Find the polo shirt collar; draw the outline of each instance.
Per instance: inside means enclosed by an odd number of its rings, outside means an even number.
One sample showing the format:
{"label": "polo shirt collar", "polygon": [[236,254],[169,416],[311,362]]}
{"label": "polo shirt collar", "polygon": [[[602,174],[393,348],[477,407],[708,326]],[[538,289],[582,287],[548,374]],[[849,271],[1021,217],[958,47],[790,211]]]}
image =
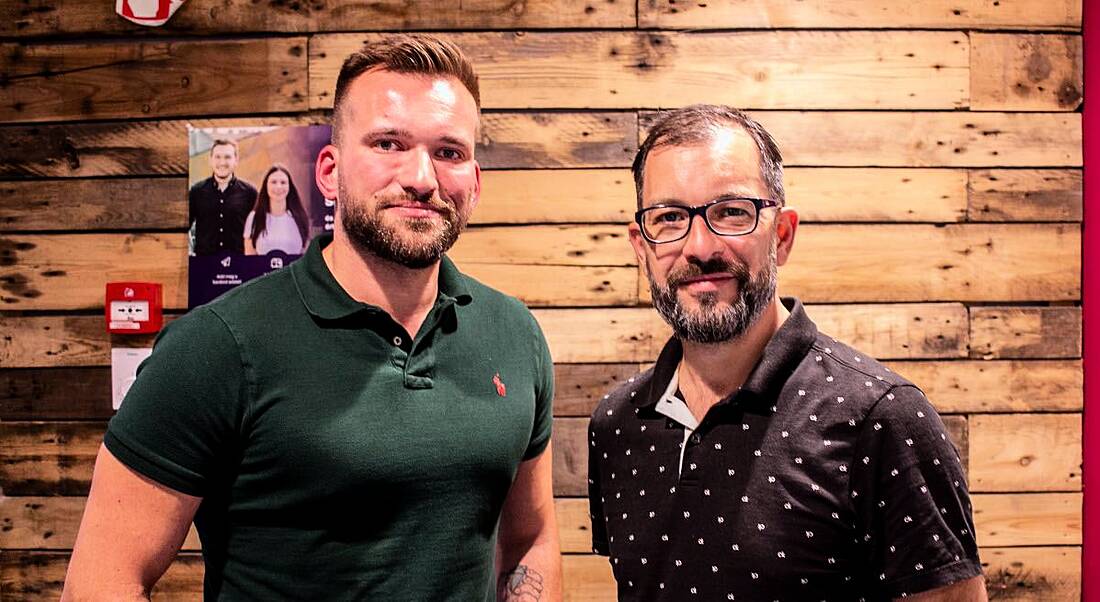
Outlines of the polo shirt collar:
{"label": "polo shirt collar", "polygon": [[[328,320],[337,320],[363,311],[378,312],[383,311],[376,306],[355,300],[341,287],[329,269],[322,255],[322,250],[332,242],[333,233],[322,233],[312,240],[305,254],[291,265],[290,269],[300,297],[307,311],[318,318]],[[439,298],[436,303],[467,305],[472,299],[464,277],[449,258],[442,257],[439,273]]]}
{"label": "polo shirt collar", "polygon": [[[773,405],[783,385],[809,351],[817,336],[817,327],[806,314],[802,304],[798,299],[792,297],[780,299],[790,314],[766,345],[761,358],[735,396],[742,395],[746,404],[768,406]],[[671,380],[676,374],[684,352],[680,340],[674,337],[668,341],[657,359],[652,376],[648,383],[631,401],[638,406],[645,407],[654,405],[664,396]],[[719,403],[727,403],[731,398]]]}

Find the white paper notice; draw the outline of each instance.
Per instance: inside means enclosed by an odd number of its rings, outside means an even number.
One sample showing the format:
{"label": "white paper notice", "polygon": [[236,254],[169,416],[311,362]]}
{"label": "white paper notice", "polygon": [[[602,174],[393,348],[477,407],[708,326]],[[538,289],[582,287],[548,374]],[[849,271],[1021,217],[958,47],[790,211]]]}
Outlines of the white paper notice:
{"label": "white paper notice", "polygon": [[112,348],[111,353],[112,379],[112,404],[114,410],[118,410],[126,394],[134,382],[139,364],[151,354],[152,348]]}

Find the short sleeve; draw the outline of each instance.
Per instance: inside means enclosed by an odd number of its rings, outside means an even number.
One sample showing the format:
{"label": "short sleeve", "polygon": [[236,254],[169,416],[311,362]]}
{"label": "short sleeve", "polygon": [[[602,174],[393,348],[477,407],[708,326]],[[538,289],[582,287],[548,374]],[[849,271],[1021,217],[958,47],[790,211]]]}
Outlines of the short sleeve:
{"label": "short sleeve", "polygon": [[144,361],[116,416],[110,421],[104,442],[108,450],[122,463],[138,473],[179,492],[202,497],[208,493],[211,486],[234,461],[239,449],[238,436],[244,415],[247,389],[244,366],[236,341],[223,321],[208,308],[201,307],[169,324],[157,339],[151,356]]}
{"label": "short sleeve", "polygon": [[594,553],[606,556],[610,554],[606,530],[606,521],[604,513],[602,493],[600,489],[600,478],[596,450],[596,434],[594,424],[594,418],[589,423],[588,436],[588,494],[591,524],[592,544],[592,549]]}
{"label": "short sleeve", "polygon": [[969,496],[962,463],[942,420],[920,390],[910,384],[892,388],[870,411],[862,431],[854,458],[850,493],[856,514],[856,525],[870,560],[866,581],[884,597],[893,598],[946,586],[981,574]]}
{"label": "short sleeve", "polygon": [[548,445],[552,433],[554,386],[553,362],[543,333],[535,320],[531,316],[532,334],[536,347],[535,351],[536,369],[535,389],[536,405],[535,419],[529,444],[524,454],[524,460],[532,459],[540,455]]}

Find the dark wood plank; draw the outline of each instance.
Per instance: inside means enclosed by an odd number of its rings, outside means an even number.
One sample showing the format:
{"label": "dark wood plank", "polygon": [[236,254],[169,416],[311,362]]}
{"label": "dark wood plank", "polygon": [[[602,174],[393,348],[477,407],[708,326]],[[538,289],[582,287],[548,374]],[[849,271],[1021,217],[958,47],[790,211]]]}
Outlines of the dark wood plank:
{"label": "dark wood plank", "polygon": [[256,114],[307,110],[307,38],[301,37],[221,41],[196,41],[45,45],[0,44],[0,77],[6,84],[0,99],[0,121],[19,122],[178,116],[183,115]]}
{"label": "dark wood plank", "polygon": [[1082,218],[1083,195],[1082,172],[1077,170],[974,170],[969,172],[967,221],[1046,222],[1079,222]]}
{"label": "dark wood plank", "polygon": [[970,311],[970,356],[975,358],[994,359],[1037,358],[1077,358],[1081,356],[1081,309],[1076,307],[972,307]]}
{"label": "dark wood plank", "polygon": [[639,372],[641,366],[631,363],[614,363],[612,364],[555,364],[555,393],[554,410],[555,416],[566,417],[588,417],[602,397]]}
{"label": "dark wood plank", "polygon": [[105,422],[6,422],[0,424],[0,435],[6,444],[0,450],[0,482],[4,482],[4,492],[8,495],[87,495],[96,456],[105,430]]}
{"label": "dark wood plank", "polygon": [[[5,600],[57,600],[60,596],[69,559],[69,552],[21,552],[3,551],[0,555],[0,588]],[[204,568],[202,556],[198,554],[181,554],[172,563],[151,592],[151,599],[157,602],[199,602],[202,598]]]}
{"label": "dark wood plank", "polygon": [[182,229],[187,227],[187,179],[178,177],[170,178],[82,179],[33,181],[0,181],[0,231],[62,231],[101,230]]}
{"label": "dark wood plank", "polygon": [[1054,600],[1081,600],[1081,546],[1065,546],[1061,547],[983,547],[980,552],[990,600],[1017,602],[1046,602]]}
{"label": "dark wood plank", "polygon": [[252,0],[188,0],[166,24],[160,27],[142,27],[116,16],[113,3],[100,3],[83,0],[22,0],[0,3],[0,36],[92,36],[124,34],[142,36],[202,35],[265,32],[271,33],[362,30],[383,31],[437,29],[458,29],[617,28],[635,26],[635,3],[610,0],[526,0],[520,4],[490,0],[465,0],[453,3],[430,0],[392,0],[366,3],[334,2],[274,2],[259,6]]}
{"label": "dark wood plank", "polygon": [[10,421],[29,420],[107,420],[114,414],[111,402],[111,373],[108,367],[75,367],[70,368],[31,368],[27,369],[11,368],[0,370],[0,420]]}

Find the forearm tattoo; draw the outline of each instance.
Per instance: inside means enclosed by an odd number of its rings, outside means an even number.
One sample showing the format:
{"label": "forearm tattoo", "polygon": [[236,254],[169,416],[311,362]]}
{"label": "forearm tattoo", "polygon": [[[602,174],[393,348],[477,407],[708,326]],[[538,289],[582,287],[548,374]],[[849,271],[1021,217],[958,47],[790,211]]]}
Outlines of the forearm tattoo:
{"label": "forearm tattoo", "polygon": [[536,602],[542,599],[542,594],[544,589],[543,578],[541,574],[525,565],[517,565],[514,569],[500,574],[497,585],[497,596],[498,602]]}

